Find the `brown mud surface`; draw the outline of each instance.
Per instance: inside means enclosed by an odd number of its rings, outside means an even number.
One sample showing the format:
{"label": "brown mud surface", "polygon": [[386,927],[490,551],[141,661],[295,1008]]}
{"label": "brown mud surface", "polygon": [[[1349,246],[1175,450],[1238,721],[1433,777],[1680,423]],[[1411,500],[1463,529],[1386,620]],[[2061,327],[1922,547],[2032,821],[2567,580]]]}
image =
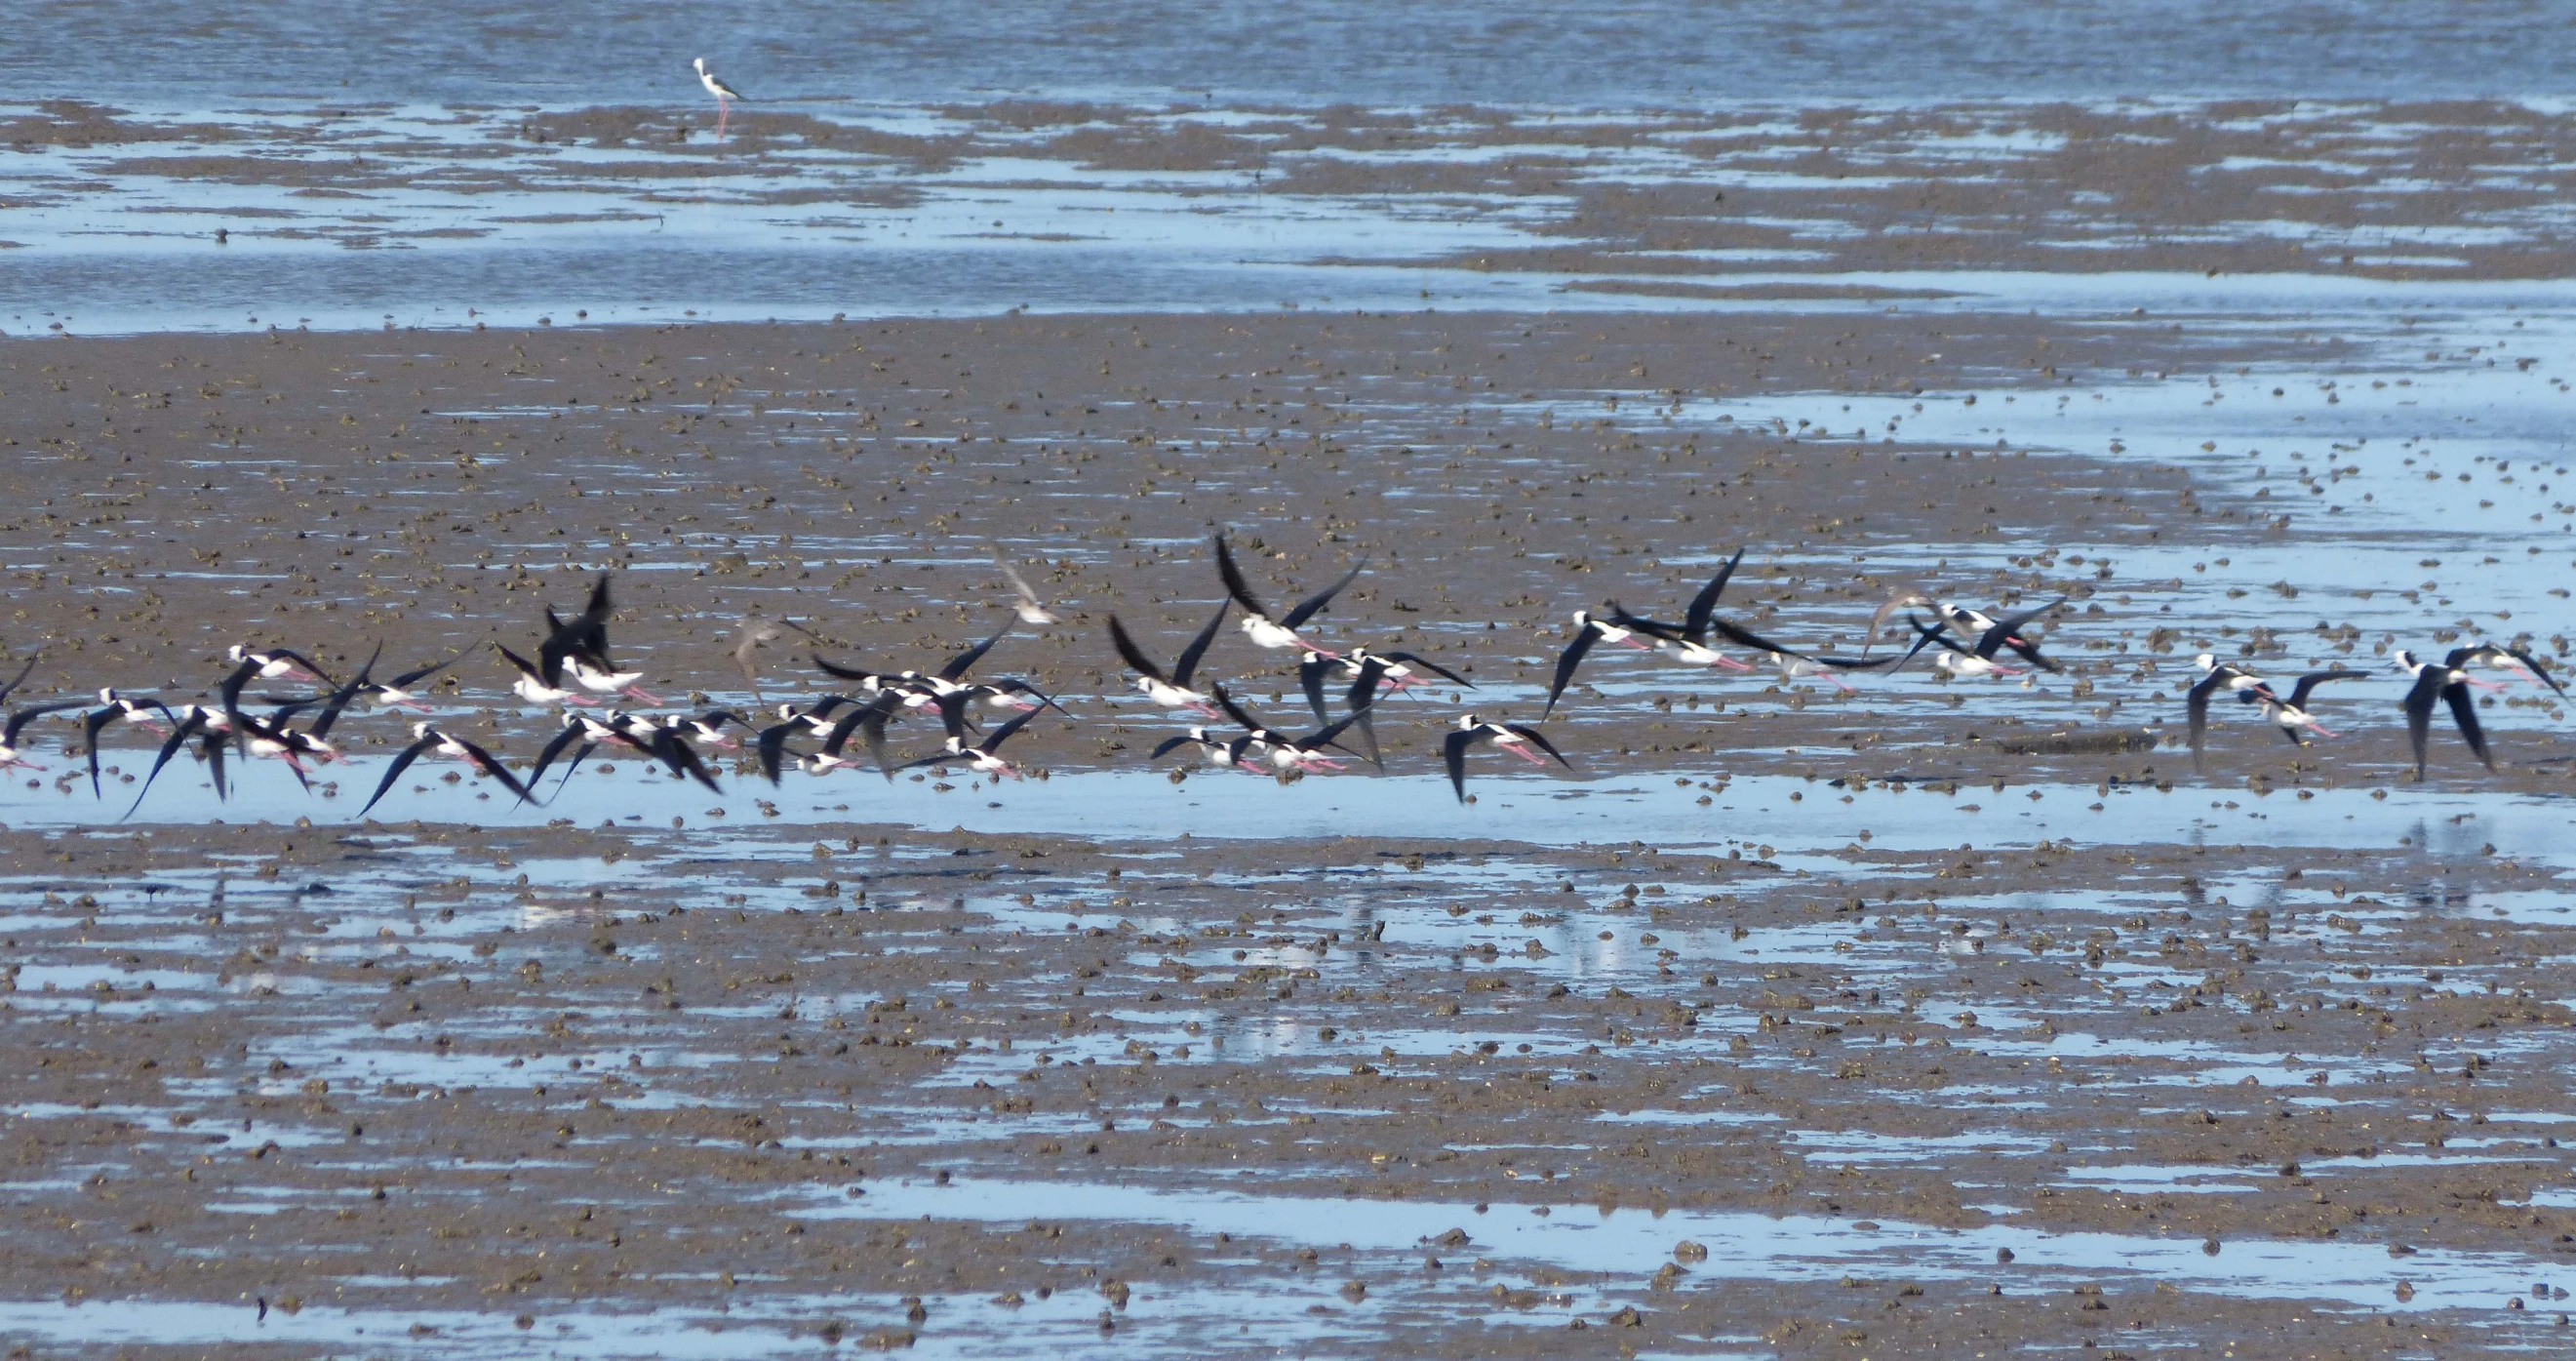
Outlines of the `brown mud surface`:
{"label": "brown mud surface", "polygon": [[[1838,409],[1861,397],[2049,405],[2098,383],[2173,381],[2343,356],[2332,335],[1898,312],[1836,317],[1146,316],[754,327],[57,340],[0,352],[12,649],[43,652],[28,695],[206,690],[231,642],[289,644],[336,667],[476,652],[440,681],[441,723],[525,762],[553,720],[508,704],[485,638],[522,646],[605,567],[620,597],[612,639],[667,694],[749,704],[730,639],[745,616],[805,622],[842,658],[925,666],[1006,618],[989,544],[1019,558],[1066,622],[1009,637],[987,664],[1065,697],[1012,747],[1047,779],[985,790],[946,770],[866,797],[920,809],[869,820],[728,768],[725,819],[594,764],[568,790],[570,818],[403,789],[355,826],[356,776],[308,801],[267,768],[218,809],[181,762],[130,827],[112,821],[149,749],[120,738],[97,812],[62,762],[0,806],[0,1039],[6,1334],[32,1355],[625,1354],[815,1354],[868,1344],[991,1355],[1049,1347],[1191,1354],[1692,1355],[2423,1355],[2563,1345],[2569,1202],[2563,826],[2519,814],[2562,787],[2556,730],[2500,705],[2504,773],[2473,787],[2455,752],[2419,787],[2388,716],[2328,750],[2223,725],[2205,787],[2161,732],[2198,648],[2379,667],[2358,630],[2301,613],[2214,616],[2200,587],[2123,568],[2132,555],[2266,553],[2324,520],[2166,462],[2005,442],[1923,442]],[[1217,599],[1207,536],[1226,525],[1276,604],[1369,559],[1323,636],[1417,650],[1476,681],[1382,722],[1387,766],[1275,788],[1212,773],[1167,785],[1143,754],[1180,724],[1130,702],[1101,635],[1114,612],[1169,655]],[[1549,726],[1580,772],[1547,784],[1478,758],[1474,834],[1430,836],[1439,728],[1469,705],[1534,718],[1568,613],[1608,598],[1669,616],[1738,544],[1752,547],[1727,608],[1784,641],[1850,652],[1892,588],[1926,580],[1975,603],[2068,599],[2045,636],[2068,670],[2039,684],[1726,679],[1601,654]],[[1290,837],[1152,812],[1147,800],[1252,796],[1350,799],[1349,824]],[[1230,632],[1209,664],[1287,724],[1295,682]],[[1697,829],[1652,843],[1551,812],[1603,804]],[[758,653],[766,699],[811,693],[798,654]],[[2073,837],[2033,838],[2009,819],[2091,801]],[[368,761],[406,739],[373,714],[347,735]],[[1012,824],[1064,788],[1100,806]],[[1804,417],[1710,418],[1757,400]]]}

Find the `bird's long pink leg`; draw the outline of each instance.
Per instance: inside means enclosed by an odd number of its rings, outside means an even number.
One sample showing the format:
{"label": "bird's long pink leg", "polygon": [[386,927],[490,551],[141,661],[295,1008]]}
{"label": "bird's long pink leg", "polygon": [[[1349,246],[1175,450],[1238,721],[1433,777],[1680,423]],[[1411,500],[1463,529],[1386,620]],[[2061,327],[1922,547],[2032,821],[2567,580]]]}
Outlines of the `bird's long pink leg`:
{"label": "bird's long pink leg", "polygon": [[2311,718],[2304,725],[2321,736],[2331,738],[2338,735],[2325,727],[2320,723]]}
{"label": "bird's long pink leg", "polygon": [[1751,665],[1739,662],[1730,658],[1720,657],[1715,659],[1713,664],[1720,668],[1740,673],[1748,673],[1755,669]]}
{"label": "bird's long pink leg", "polygon": [[718,138],[719,142],[724,140],[729,108],[729,102],[723,96],[719,96],[719,117]]}
{"label": "bird's long pink leg", "polygon": [[639,703],[658,706],[663,702],[657,697],[646,691],[638,684],[630,684],[621,693],[625,696]]}
{"label": "bird's long pink leg", "polygon": [[2493,693],[2501,693],[2507,688],[2503,683],[2487,681],[2469,677],[2463,677],[2467,684]]}
{"label": "bird's long pink leg", "polygon": [[1544,766],[1546,762],[1545,758],[1529,750],[1524,746],[1517,744],[1507,744],[1503,749],[1528,762],[1537,765]]}

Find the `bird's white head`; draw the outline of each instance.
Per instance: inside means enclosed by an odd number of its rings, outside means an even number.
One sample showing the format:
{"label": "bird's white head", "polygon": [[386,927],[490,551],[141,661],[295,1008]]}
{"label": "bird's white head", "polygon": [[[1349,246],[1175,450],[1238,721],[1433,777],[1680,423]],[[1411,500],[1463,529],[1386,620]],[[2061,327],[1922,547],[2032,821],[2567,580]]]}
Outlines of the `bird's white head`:
{"label": "bird's white head", "polygon": [[416,739],[426,738],[432,735],[432,725],[426,721],[420,721],[413,724],[413,732]]}
{"label": "bird's white head", "polygon": [[243,645],[236,643],[229,648],[227,656],[229,660],[238,663],[245,660],[246,649]]}
{"label": "bird's white head", "polygon": [[2217,660],[2214,653],[2204,652],[2195,657],[2195,664],[2205,672],[2216,670]]}
{"label": "bird's white head", "polygon": [[2420,669],[2421,664],[2412,652],[2408,650],[2400,649],[2393,654],[2393,662],[2399,669],[2411,671]]}
{"label": "bird's white head", "polygon": [[1457,727],[1462,730],[1472,730],[1482,725],[1478,714],[1470,712],[1461,715],[1457,721]]}
{"label": "bird's white head", "polygon": [[703,56],[693,59],[693,67],[702,77],[706,72],[706,60]]}

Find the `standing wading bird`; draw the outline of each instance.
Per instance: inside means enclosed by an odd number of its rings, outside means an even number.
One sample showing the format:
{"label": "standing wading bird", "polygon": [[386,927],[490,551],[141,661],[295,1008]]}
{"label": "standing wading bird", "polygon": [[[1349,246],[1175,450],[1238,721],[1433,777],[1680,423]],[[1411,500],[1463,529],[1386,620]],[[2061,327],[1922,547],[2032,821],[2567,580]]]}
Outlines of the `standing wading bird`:
{"label": "standing wading bird", "polygon": [[2359,677],[2362,673],[2345,669],[2303,674],[2297,681],[2288,699],[2284,700],[2265,686],[2239,692],[2240,702],[2259,704],[2266,720],[2278,726],[2284,736],[2295,745],[2306,746],[2308,740],[2303,734],[2302,729],[2330,738],[2336,735],[2306,711],[2307,698],[2320,683]]}
{"label": "standing wading bird", "polygon": [[529,790],[489,752],[468,740],[445,734],[426,721],[414,724],[415,741],[394,757],[379,785],[358,816],[361,820],[381,800],[407,768],[425,752],[468,762],[476,769],[498,781],[522,802],[529,801]]}
{"label": "standing wading bird", "polygon": [[1222,717],[1208,695],[1191,687],[1192,677],[1222,624],[1231,601],[1220,601],[1217,612],[1179,655],[1168,676],[1145,655],[1115,615],[1110,617],[1109,630],[1116,651],[1129,668],[1139,673],[1136,685],[1154,704],[1167,710],[1190,710],[1213,720]]}
{"label": "standing wading bird", "polygon": [[1221,531],[1213,538],[1221,579],[1230,597],[1245,612],[1240,628],[1257,646],[1266,649],[1296,649],[1334,659],[1339,655],[1301,639],[1296,631],[1309,619],[1320,612],[1367,567],[1368,559],[1364,558],[1334,584],[1303,601],[1285,615],[1274,619],[1251,593],[1244,577],[1233,558],[1225,534]]}
{"label": "standing wading bird", "polygon": [[717,133],[719,143],[724,139],[730,101],[751,102],[711,72],[704,57],[697,57],[692,63],[703,87],[719,101],[719,122]]}
{"label": "standing wading bird", "polygon": [[1543,767],[1546,760],[1532,752],[1533,746],[1570,770],[1570,763],[1535,726],[1504,722],[1482,721],[1474,712],[1460,716],[1457,727],[1445,736],[1443,744],[1444,763],[1459,802],[1465,803],[1465,758],[1470,750],[1480,745],[1490,745]]}
{"label": "standing wading bird", "polygon": [[2202,767],[2202,748],[2208,721],[2210,699],[2221,689],[2241,697],[2254,693],[2271,694],[2268,685],[2257,673],[2236,664],[2219,662],[2213,653],[2204,652],[2195,657],[2195,664],[2205,673],[2203,678],[2190,687],[2186,695],[2188,741],[2197,770]]}
{"label": "standing wading bird", "polygon": [[2490,772],[2496,767],[2475,711],[2474,686],[2495,687],[2470,677],[2464,668],[2471,649],[2457,649],[2443,662],[2420,661],[2411,651],[2401,650],[2394,654],[2394,664],[2416,680],[2401,704],[2407,717],[2417,780],[2424,777],[2433,707],[2437,701],[2448,705],[2464,741]]}

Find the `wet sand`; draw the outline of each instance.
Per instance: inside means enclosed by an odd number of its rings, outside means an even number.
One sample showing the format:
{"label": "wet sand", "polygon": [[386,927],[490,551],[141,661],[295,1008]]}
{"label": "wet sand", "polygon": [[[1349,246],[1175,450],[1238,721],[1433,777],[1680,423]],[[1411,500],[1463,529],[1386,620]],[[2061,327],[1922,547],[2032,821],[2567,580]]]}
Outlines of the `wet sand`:
{"label": "wet sand", "polygon": [[[1025,783],[943,767],[765,781],[727,754],[721,795],[597,759],[533,807],[425,762],[358,818],[409,720],[356,713],[311,793],[255,762],[222,802],[195,760],[176,761],[129,818],[150,743],[112,732],[98,798],[56,719],[0,794],[2,1340],[31,1356],[1020,1354],[2428,1356],[2565,1346],[2571,1223],[2568,738],[2557,698],[2522,684],[2481,703],[2501,769],[2485,773],[2446,730],[2414,780],[2389,654],[2493,637],[2567,657],[2567,235],[2557,216],[2567,115],[2514,102],[1858,105],[1677,114],[976,98],[928,109],[758,105],[716,146],[697,111],[637,106],[421,109],[354,91],[348,107],[151,113],[69,102],[10,110],[0,278],[32,282],[0,348],[9,655],[42,654],[22,699],[122,689],[204,699],[237,641],[400,669],[456,655],[429,695],[440,725],[527,763],[558,720],[507,701],[498,659],[610,572],[616,647],[667,700],[751,710],[818,692],[801,643],[732,656],[745,622],[796,621],[841,662],[927,669],[1008,619],[998,544],[1063,618],[1004,637],[978,674],[1023,676],[1065,702],[1012,741]],[[1384,706],[1384,765],[1276,784],[1146,756],[1187,720],[1145,709],[1105,643],[1113,613],[1168,658],[1215,608],[1219,528],[1278,607],[1367,562],[1317,636],[1417,652],[1471,679]],[[1576,608],[1671,616],[1741,546],[1728,612],[1790,645],[1849,654],[1895,590],[2033,608],[2064,671],[2019,682],[1725,677],[1602,646],[1548,724],[1572,770],[1477,757],[1463,804],[1438,771],[1440,731],[1464,710],[1534,719]],[[2176,742],[2200,650],[2361,673],[2319,701],[2337,736],[2298,748],[2223,705],[2201,763]],[[1293,672],[1228,629],[1206,671],[1283,727],[1303,725]],[[749,324],[594,324],[686,315],[700,288]]]}
{"label": "wet sand", "polygon": [[[2416,786],[2391,712],[2304,753],[2223,714],[2205,777],[2170,742],[2189,654],[2203,646],[2381,667],[2359,629],[2222,622],[2220,582],[2163,575],[2175,539],[2208,560],[2333,537],[2333,521],[2184,463],[2007,441],[1919,440],[1844,403],[2051,409],[2062,394],[2372,358],[2321,337],[1899,311],[1858,316],[1272,315],[52,340],[7,352],[14,643],[44,652],[30,692],[208,687],[233,640],[304,647],[333,667],[521,643],[608,567],[621,602],[612,637],[667,693],[748,705],[729,634],[745,613],[808,623],[841,659],[923,666],[1000,623],[999,542],[1067,617],[1005,639],[988,666],[1059,692],[1082,721],[1035,723],[1017,745],[1043,783],[727,777],[721,799],[595,762],[546,810],[483,802],[422,768],[364,825],[349,819],[401,726],[353,719],[353,765],[309,801],[267,768],[220,808],[183,761],[128,826],[112,822],[148,748],[119,740],[102,804],[63,770],[8,795],[8,1203],[6,1331],[33,1355],[632,1354],[901,1346],[957,1356],[1008,1352],[1961,1355],[1994,1349],[2389,1356],[2557,1345],[2568,1223],[2564,845],[2556,726],[2524,699],[2492,711],[2507,769],[2490,781],[2449,748]],[[1370,559],[1324,636],[1418,650],[1478,683],[1382,720],[1389,775],[1165,781],[1143,754],[1179,723],[1128,702],[1101,635],[1113,611],[1169,654],[1215,602],[1207,536],[1225,524],[1278,601]],[[1667,614],[1738,544],[1752,546],[1729,606],[1769,634],[1848,651],[1896,583],[1927,578],[1976,600],[2069,601],[2047,638],[2069,669],[2035,686],[1868,679],[1854,696],[1602,655],[1551,726],[1581,773],[1539,780],[1481,761],[1458,819],[1435,773],[1438,726],[1469,705],[1534,716],[1567,613],[1609,598]],[[552,720],[496,701],[508,676],[477,653],[440,681],[441,721],[524,762]],[[1230,634],[1210,668],[1287,720],[1295,682]],[[763,698],[813,691],[794,649],[759,653]]]}

